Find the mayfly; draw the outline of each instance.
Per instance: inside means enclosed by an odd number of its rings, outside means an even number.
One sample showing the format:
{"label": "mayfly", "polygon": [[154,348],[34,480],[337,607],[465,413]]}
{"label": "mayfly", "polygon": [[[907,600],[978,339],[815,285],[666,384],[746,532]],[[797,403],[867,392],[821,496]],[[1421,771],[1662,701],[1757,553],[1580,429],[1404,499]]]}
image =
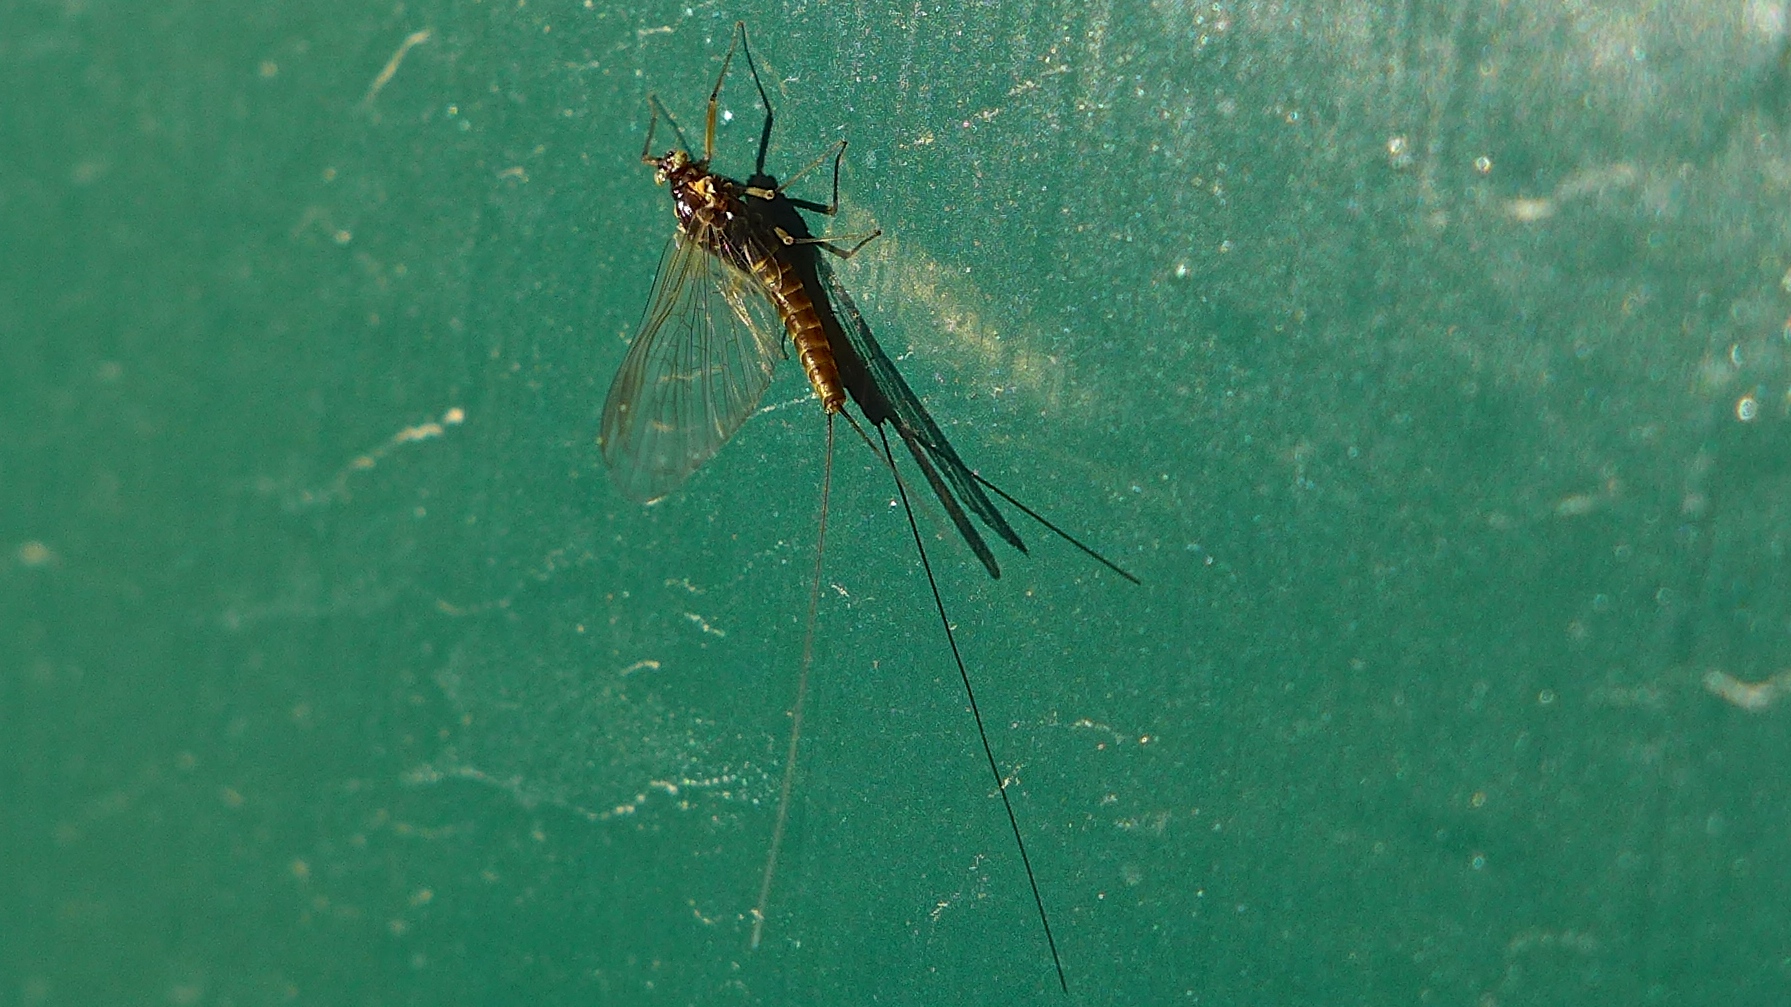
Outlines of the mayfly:
{"label": "mayfly", "polygon": [[[641,161],[653,168],[656,182],[670,187],[677,227],[662,258],[639,330],[610,388],[600,425],[602,453],[620,489],[644,503],[665,497],[722,447],[756,408],[788,346],[792,348],[827,420],[827,450],[822,483],[815,563],[803,652],[774,830],[754,910],[752,946],[758,946],[789,811],[808,675],[813,658],[832,471],[835,417],[845,418],[891,473],[1021,859],[1060,986],[1068,984],[1029,855],[933,573],[887,433],[893,428],[956,529],[992,577],[1000,577],[1000,566],[970,515],[1023,554],[1027,548],[989,496],[997,496],[1130,582],[1138,579],[968,468],[875,338],[823,252],[846,260],[882,232],[840,237],[812,234],[799,210],[835,216],[844,139],[781,183],[765,169],[774,113],[739,23],[708,102],[701,157],[695,157],[681,129],[654,96]],[[766,112],[753,173],[744,183],[714,172],[711,166],[720,92],[736,50],[744,55]],[[826,205],[790,196],[787,187],[832,157],[833,197]],[[661,156],[652,154],[654,129],[663,115],[679,143]],[[848,403],[878,432],[874,443]]]}

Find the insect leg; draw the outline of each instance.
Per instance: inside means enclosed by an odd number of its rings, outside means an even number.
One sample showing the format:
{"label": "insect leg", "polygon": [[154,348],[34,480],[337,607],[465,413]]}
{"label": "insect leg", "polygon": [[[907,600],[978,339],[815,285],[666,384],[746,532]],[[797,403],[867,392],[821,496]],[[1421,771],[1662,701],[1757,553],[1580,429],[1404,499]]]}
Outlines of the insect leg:
{"label": "insect leg", "polygon": [[[817,206],[814,212],[832,215],[837,212],[838,196],[837,176],[839,163],[847,146],[847,140],[840,139],[831,152],[835,159],[835,177],[833,202],[824,207]],[[824,151],[807,165],[784,180],[774,192],[780,193],[785,192],[792,184],[819,166],[829,155],[829,151]]]}
{"label": "insect leg", "polygon": [[[843,259],[849,259],[871,241],[881,235],[881,229],[866,233],[843,235],[829,235],[802,237],[794,237],[782,228],[777,228],[776,233],[784,245],[813,244]],[[842,248],[834,242],[856,242],[849,248]]]}
{"label": "insect leg", "polygon": [[703,160],[706,162],[712,159],[719,96],[734,53],[744,38],[744,22],[736,22],[738,31],[724,59],[723,64],[707,105],[705,137]]}
{"label": "insect leg", "polygon": [[[792,197],[785,197],[793,204],[801,209],[830,216],[837,214],[839,203],[839,174],[841,161],[848,142],[842,138],[833,148],[832,152],[834,157],[832,201],[825,205],[813,201]],[[806,166],[787,178],[774,189],[752,186],[747,189],[748,194],[761,199],[770,199],[785,192],[790,185],[816,168],[827,158],[828,152],[824,151]],[[762,164],[759,169],[759,175],[764,176]]]}

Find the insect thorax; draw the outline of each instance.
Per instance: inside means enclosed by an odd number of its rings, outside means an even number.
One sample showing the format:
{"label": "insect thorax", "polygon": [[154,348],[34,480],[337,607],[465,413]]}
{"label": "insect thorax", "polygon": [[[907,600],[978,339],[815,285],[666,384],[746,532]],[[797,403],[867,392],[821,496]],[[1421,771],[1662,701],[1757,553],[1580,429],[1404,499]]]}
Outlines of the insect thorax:
{"label": "insect thorax", "polygon": [[684,236],[700,243],[709,251],[736,267],[751,272],[757,267],[760,255],[753,253],[764,244],[754,235],[753,226],[746,213],[744,186],[729,178],[693,167],[671,180],[674,212]]}

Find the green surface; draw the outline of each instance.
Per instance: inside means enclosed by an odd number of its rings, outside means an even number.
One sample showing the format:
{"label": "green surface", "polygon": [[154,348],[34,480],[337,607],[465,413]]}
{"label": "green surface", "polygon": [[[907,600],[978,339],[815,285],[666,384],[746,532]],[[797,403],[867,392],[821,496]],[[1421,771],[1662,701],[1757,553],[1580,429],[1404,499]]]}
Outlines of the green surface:
{"label": "green surface", "polygon": [[[392,6],[16,3],[0,11],[0,825],[0,1003],[1010,1004],[1063,1003],[886,475],[855,442],[842,444],[805,769],[765,947],[748,952],[748,918],[770,832],[811,559],[822,427],[792,366],[742,433],[673,499],[642,509],[612,490],[594,444],[598,411],[673,221],[638,158],[650,88],[693,125],[735,17],[748,18],[780,104],[772,162],[786,171],[850,136],[843,229],[887,230],[843,275],[970,462],[1110,550],[1146,580],[1133,589],[1042,535],[992,584],[932,512],[937,566],[1015,793],[1077,1004],[1780,1004],[1791,994],[1790,699],[1774,678],[1791,662],[1791,418],[1787,418],[1791,116],[1783,5],[1413,4],[646,7],[495,1]],[[759,120],[739,76],[727,91],[721,167],[744,173]]]}

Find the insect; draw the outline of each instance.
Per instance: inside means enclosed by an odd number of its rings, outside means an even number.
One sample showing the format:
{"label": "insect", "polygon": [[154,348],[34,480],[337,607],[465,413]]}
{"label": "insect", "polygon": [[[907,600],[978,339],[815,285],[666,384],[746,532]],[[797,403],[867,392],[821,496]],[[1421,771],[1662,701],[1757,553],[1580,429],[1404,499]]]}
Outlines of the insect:
{"label": "insect", "polygon": [[[764,167],[775,117],[740,23],[708,100],[701,158],[695,157],[681,129],[654,96],[648,96],[651,115],[641,159],[670,190],[677,229],[666,246],[640,326],[608,392],[601,423],[601,451],[619,489],[645,503],[665,497],[717,452],[755,410],[779,362],[792,349],[826,417],[827,440],[813,582],[776,820],[753,918],[752,946],[759,944],[790,805],[808,676],[813,660],[833,463],[834,419],[844,419],[892,474],[1021,860],[1060,985],[1068,989],[1046,906],[926,551],[888,435],[892,428],[964,541],[994,579],[1000,577],[1000,565],[970,515],[1022,554],[1027,548],[991,498],[993,494],[1132,583],[1138,579],[966,466],[878,342],[826,257],[848,259],[882,232],[837,237],[812,234],[801,211],[836,216],[844,139],[781,183]],[[743,183],[710,168],[720,93],[735,52],[743,52],[765,111],[753,174]],[[824,205],[786,194],[788,186],[832,157],[833,199]],[[663,116],[679,143],[661,156],[652,153],[654,131]]]}

